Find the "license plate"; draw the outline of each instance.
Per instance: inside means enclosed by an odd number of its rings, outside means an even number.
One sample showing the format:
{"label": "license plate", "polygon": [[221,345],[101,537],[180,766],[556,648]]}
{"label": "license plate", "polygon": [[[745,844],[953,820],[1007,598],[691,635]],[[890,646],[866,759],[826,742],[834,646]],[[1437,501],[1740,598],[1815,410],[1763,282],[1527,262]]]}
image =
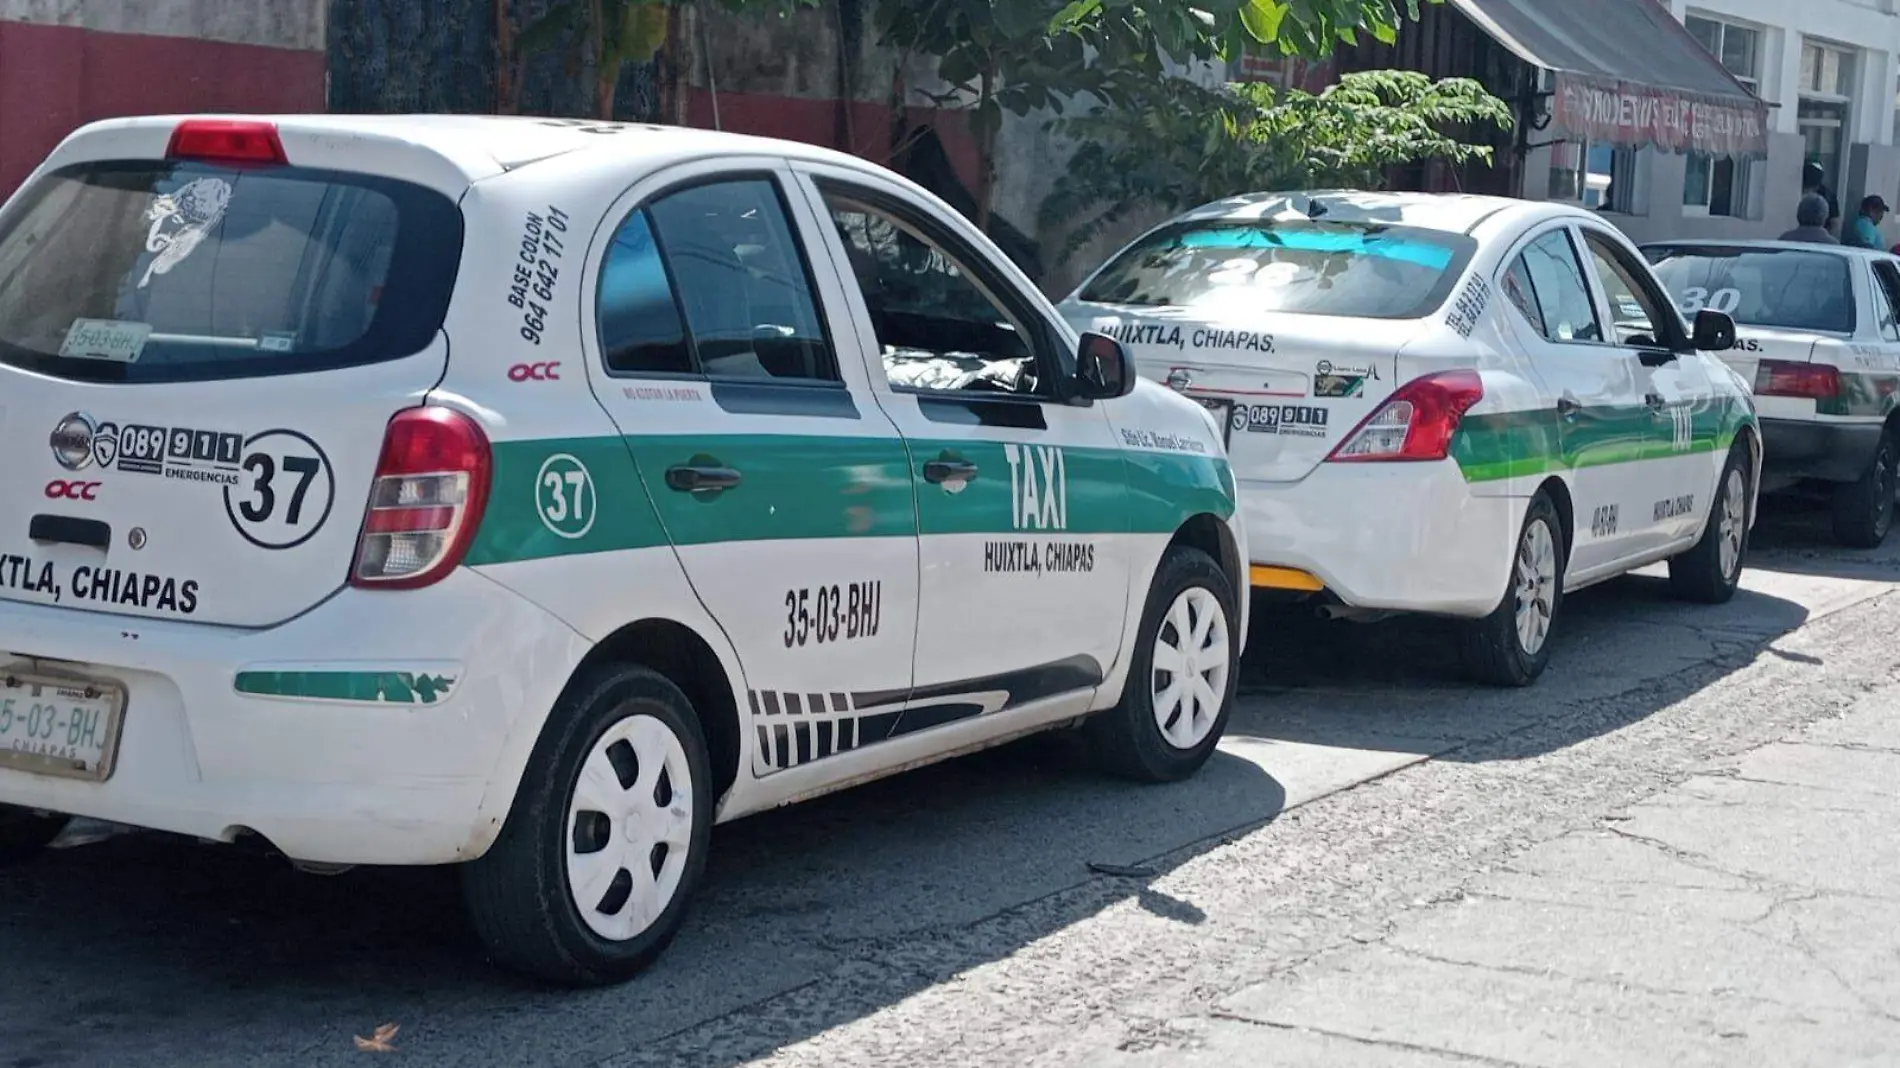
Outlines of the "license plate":
{"label": "license plate", "polygon": [[0,670],[0,766],[40,774],[102,781],[111,776],[125,702],[124,687],[114,683]]}
{"label": "license plate", "polygon": [[1225,398],[1201,397],[1193,397],[1196,401],[1213,413],[1220,425],[1224,446],[1229,446],[1231,442],[1233,401]]}

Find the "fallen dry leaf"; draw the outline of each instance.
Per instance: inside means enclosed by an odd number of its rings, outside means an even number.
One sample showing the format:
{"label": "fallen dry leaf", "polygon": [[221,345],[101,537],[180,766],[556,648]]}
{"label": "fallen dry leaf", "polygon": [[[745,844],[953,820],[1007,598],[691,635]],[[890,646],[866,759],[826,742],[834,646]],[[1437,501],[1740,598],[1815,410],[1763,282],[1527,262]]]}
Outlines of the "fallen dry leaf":
{"label": "fallen dry leaf", "polygon": [[393,1023],[387,1023],[377,1027],[373,1033],[372,1037],[367,1039],[360,1036],[353,1036],[356,1046],[360,1051],[385,1053],[395,1051],[395,1047],[389,1043],[400,1030],[400,1025]]}

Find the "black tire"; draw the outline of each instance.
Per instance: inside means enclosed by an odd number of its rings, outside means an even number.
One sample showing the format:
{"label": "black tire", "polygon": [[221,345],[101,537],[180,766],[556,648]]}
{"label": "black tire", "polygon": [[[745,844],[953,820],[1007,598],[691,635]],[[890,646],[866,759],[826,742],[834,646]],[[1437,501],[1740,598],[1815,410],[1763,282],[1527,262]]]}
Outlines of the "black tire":
{"label": "black tire", "polygon": [[[713,821],[710,764],[702,728],[687,697],[666,677],[643,667],[607,665],[578,676],[555,708],[530,759],[509,816],[496,842],[484,856],[463,866],[464,893],[473,926],[499,966],[531,978],[568,986],[600,986],[629,979],[655,961],[679,931],[689,902],[703,874]],[[677,886],[655,920],[626,940],[611,940],[590,927],[571,891],[567,863],[569,845],[580,831],[568,818],[584,764],[607,731],[638,716],[648,716],[670,731],[684,753],[691,784],[692,813],[687,853]],[[631,869],[620,867],[602,900],[611,900],[624,878],[631,894]],[[621,833],[621,823],[602,820],[604,842]],[[625,767],[616,765],[622,788],[631,792]],[[663,847],[656,844],[652,856],[661,857]]]}
{"label": "black tire", "polygon": [[[1083,736],[1098,762],[1111,773],[1140,782],[1159,783],[1179,781],[1196,773],[1213,754],[1231,714],[1239,668],[1240,641],[1232,580],[1207,553],[1187,546],[1172,546],[1164,553],[1147,598],[1123,695],[1119,705],[1086,721]],[[1163,634],[1179,634],[1168,618],[1177,601],[1186,597],[1216,606],[1221,618],[1209,626],[1221,628],[1226,636],[1225,676],[1216,693],[1219,703],[1204,737],[1185,747],[1169,740],[1155,711],[1156,647]],[[1169,719],[1170,728],[1179,725],[1187,738],[1194,732],[1192,708],[1178,706]],[[1191,597],[1190,592],[1199,590],[1207,596]],[[1212,668],[1199,669],[1203,679]]]}
{"label": "black tire", "polygon": [[1862,549],[1876,548],[1884,542],[1894,518],[1896,493],[1900,488],[1900,442],[1891,430],[1883,434],[1867,468],[1856,481],[1835,486],[1832,495],[1832,525],[1835,538],[1843,546]]}
{"label": "black tire", "polygon": [[70,817],[59,815],[41,815],[31,810],[0,804],[0,865],[9,865],[25,861],[37,855],[63,832],[70,822]]}
{"label": "black tire", "polygon": [[[1514,545],[1507,585],[1500,603],[1490,614],[1479,619],[1463,621],[1459,629],[1460,659],[1466,675],[1473,681],[1499,687],[1526,687],[1545,671],[1563,602],[1563,583],[1567,561],[1567,549],[1558,512],[1548,495],[1540,491],[1531,501]],[[1517,615],[1522,597],[1535,596],[1544,630],[1532,649],[1520,635]],[[1536,557],[1536,546],[1546,536],[1554,570],[1548,578],[1527,583],[1527,556]]]}
{"label": "black tire", "polygon": [[[1730,600],[1736,591],[1746,558],[1749,536],[1748,514],[1750,493],[1750,477],[1747,447],[1739,442],[1730,451],[1711,499],[1703,535],[1692,548],[1668,561],[1669,579],[1673,594],[1680,599],[1707,604],[1722,604]],[[1732,479],[1739,479],[1739,516],[1731,516],[1728,501]],[[1736,525],[1733,559],[1726,566],[1722,558],[1731,522]]]}

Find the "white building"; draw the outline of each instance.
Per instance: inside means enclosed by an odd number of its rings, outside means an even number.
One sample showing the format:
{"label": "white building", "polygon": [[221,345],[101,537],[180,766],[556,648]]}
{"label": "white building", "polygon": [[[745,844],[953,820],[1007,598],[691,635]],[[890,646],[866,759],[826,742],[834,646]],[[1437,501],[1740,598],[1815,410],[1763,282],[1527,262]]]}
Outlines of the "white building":
{"label": "white building", "polygon": [[[1527,156],[1523,194],[1575,200],[1600,209],[1636,240],[1679,237],[1772,237],[1793,226],[1803,162],[1821,162],[1845,223],[1852,221],[1863,195],[1880,194],[1891,204],[1900,204],[1900,155],[1895,91],[1900,87],[1900,19],[1895,0],[1665,0],[1671,14],[1743,85],[1767,103],[1765,158],[1672,152],[1653,147],[1584,143],[1554,123],[1543,138],[1565,140],[1536,148]],[[1885,227],[1889,244],[1900,240],[1900,225],[1891,217]],[[1652,0],[1608,0],[1608,7]],[[1531,0],[1526,6],[1564,3],[1560,0]]]}

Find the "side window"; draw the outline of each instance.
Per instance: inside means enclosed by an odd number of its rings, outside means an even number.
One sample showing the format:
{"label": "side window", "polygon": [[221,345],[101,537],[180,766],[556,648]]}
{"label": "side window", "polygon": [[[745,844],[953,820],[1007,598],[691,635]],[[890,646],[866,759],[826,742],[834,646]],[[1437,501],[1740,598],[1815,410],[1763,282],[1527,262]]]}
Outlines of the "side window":
{"label": "side window", "polygon": [[1608,241],[1594,234],[1586,233],[1585,242],[1590,251],[1592,263],[1609,304],[1618,344],[1655,345],[1673,308],[1657,302],[1639,281],[1634,268]]}
{"label": "side window", "polygon": [[1560,229],[1537,237],[1526,247],[1521,257],[1540,315],[1532,320],[1547,339],[1561,342],[1602,340],[1602,333],[1577,254],[1567,234]]}
{"label": "side window", "polygon": [[836,360],[822,326],[808,273],[774,181],[761,178],[703,184],[665,195],[629,216],[616,234],[602,269],[597,315],[603,352],[609,370],[622,373],[698,373],[713,377],[797,381],[840,381]]}
{"label": "side window", "polygon": [[1887,341],[1900,341],[1900,321],[1897,321],[1896,307],[1900,307],[1900,271],[1892,262],[1877,262],[1872,266],[1875,280],[1873,308],[1881,335]]}
{"label": "side window", "polygon": [[1036,397],[1041,381],[1035,348],[1022,322],[978,284],[957,257],[890,212],[827,190],[824,196],[869,312],[889,382],[899,388],[1000,393]]}

